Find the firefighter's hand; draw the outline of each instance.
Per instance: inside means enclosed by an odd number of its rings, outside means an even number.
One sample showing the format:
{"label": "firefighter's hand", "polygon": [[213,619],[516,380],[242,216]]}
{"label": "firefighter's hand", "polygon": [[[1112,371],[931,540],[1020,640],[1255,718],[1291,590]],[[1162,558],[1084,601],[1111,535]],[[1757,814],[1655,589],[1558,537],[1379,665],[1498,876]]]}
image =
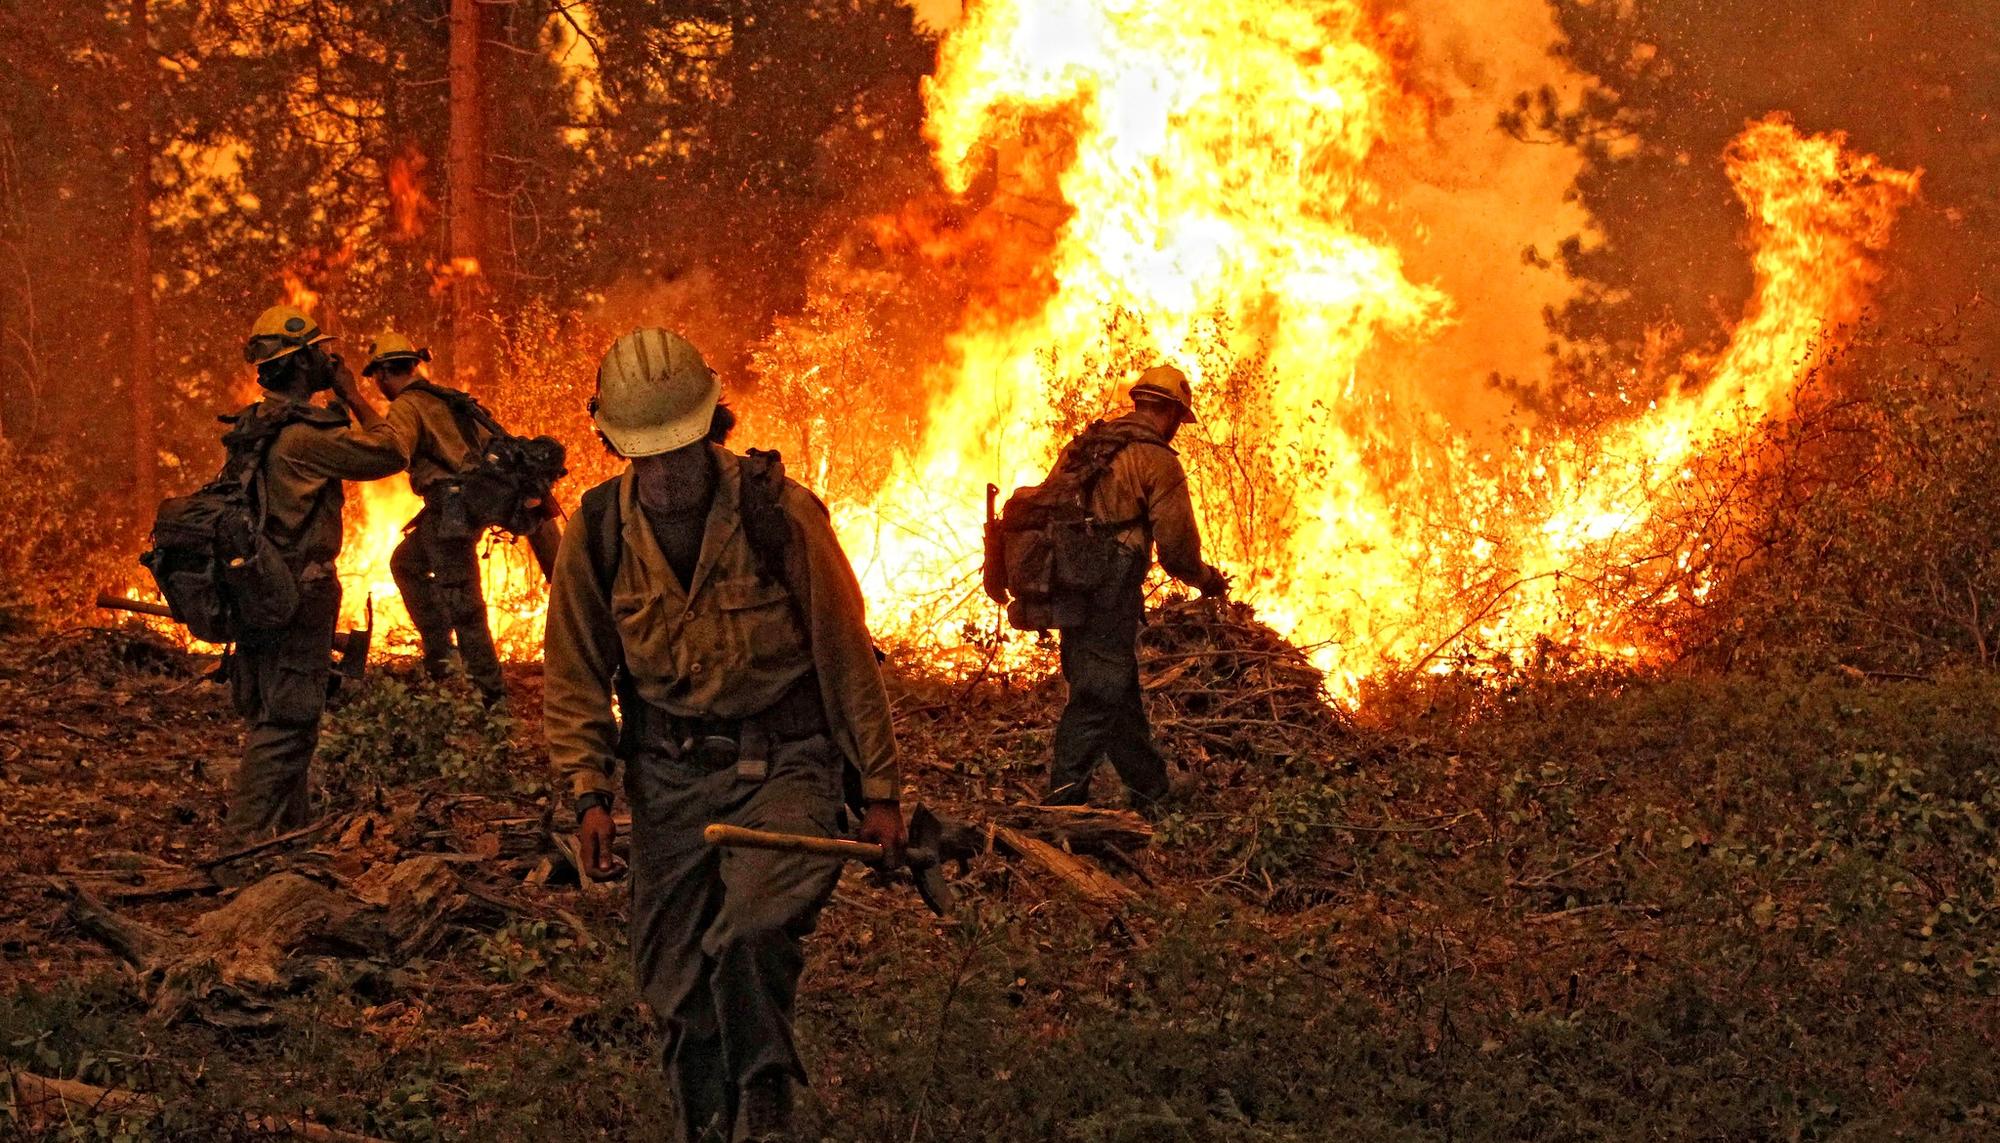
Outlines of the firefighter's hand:
{"label": "firefighter's hand", "polygon": [[355,376],[343,358],[338,354],[328,354],[328,363],[334,392],[345,401],[351,401],[353,396],[359,392]]}
{"label": "firefighter's hand", "polygon": [[1224,571],[1211,565],[1207,581],[1199,590],[1203,599],[1227,600],[1231,589],[1231,579]]}
{"label": "firefighter's hand", "polygon": [[895,801],[870,801],[866,806],[858,832],[858,840],[883,846],[884,851],[883,867],[897,868],[905,863],[904,849],[907,842],[907,833],[899,803]]}
{"label": "firefighter's hand", "polygon": [[615,826],[609,808],[599,805],[588,809],[580,821],[576,836],[583,873],[595,881],[607,881],[615,878],[619,872],[613,852]]}

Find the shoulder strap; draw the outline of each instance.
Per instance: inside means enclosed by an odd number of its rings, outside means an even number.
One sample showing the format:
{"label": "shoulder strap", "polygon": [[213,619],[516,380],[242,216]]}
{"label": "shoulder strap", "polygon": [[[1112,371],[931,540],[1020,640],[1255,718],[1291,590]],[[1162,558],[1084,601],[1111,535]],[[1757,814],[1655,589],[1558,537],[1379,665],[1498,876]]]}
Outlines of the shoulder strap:
{"label": "shoulder strap", "polygon": [[614,477],[587,491],[582,498],[579,513],[584,523],[589,540],[589,551],[594,577],[602,595],[609,602],[622,555],[622,511],[619,494],[620,477]]}
{"label": "shoulder strap", "polygon": [[780,502],[785,481],[782,459],[778,452],[750,449],[740,462],[739,508],[746,536],[752,548],[760,575],[768,581],[786,584],[786,565],[791,539],[790,521]]}
{"label": "shoulder strap", "polygon": [[443,387],[427,380],[419,380],[410,384],[407,389],[430,395],[444,402],[455,417],[460,420],[460,430],[469,445],[476,445],[474,432],[469,432],[464,422],[469,421],[495,438],[511,436],[476,398],[467,393]]}
{"label": "shoulder strap", "polygon": [[780,501],[787,483],[781,456],[777,451],[749,449],[739,463],[739,505],[745,536],[751,547],[761,579],[783,586],[787,605],[800,638],[809,647],[811,642],[811,626],[789,572],[789,553],[792,540],[791,520]]}
{"label": "shoulder strap", "polygon": [[1090,426],[1073,441],[1061,462],[1079,473],[1079,487],[1082,497],[1087,501],[1094,491],[1096,485],[1108,472],[1115,459],[1130,445],[1138,442],[1148,435],[1144,430],[1129,428],[1112,422],[1098,421]]}
{"label": "shoulder strap", "polygon": [[[267,410],[266,402],[258,402],[234,415],[220,418],[232,426],[223,436],[226,458],[218,482],[234,482],[253,503],[258,531],[262,531],[268,522],[269,505],[264,486],[268,459],[272,447],[285,428],[308,419],[308,411],[296,406],[287,406],[274,413]],[[309,527],[312,519],[310,513],[304,525]]]}

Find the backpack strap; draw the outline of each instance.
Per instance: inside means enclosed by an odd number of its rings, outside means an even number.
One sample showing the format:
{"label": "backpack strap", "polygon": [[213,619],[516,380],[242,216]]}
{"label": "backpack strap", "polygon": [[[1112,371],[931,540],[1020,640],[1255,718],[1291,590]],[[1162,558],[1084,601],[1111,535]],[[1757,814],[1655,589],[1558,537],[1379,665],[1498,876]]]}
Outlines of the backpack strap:
{"label": "backpack strap", "polygon": [[[270,451],[286,427],[315,419],[316,409],[288,402],[274,412],[267,409],[269,402],[257,402],[238,413],[218,418],[232,426],[222,437],[227,456],[217,482],[235,482],[254,506],[257,531],[262,534],[268,525],[269,499],[265,485]],[[312,526],[321,506],[317,500],[301,524],[297,534],[302,537]]]}
{"label": "backpack strap", "polygon": [[[1093,423],[1074,439],[1059,463],[1078,472],[1078,493],[1081,504],[1087,512],[1097,485],[1109,472],[1117,457],[1130,445],[1144,441],[1166,444],[1145,428],[1100,420]],[[1143,514],[1121,521],[1096,521],[1097,526],[1110,531],[1118,531],[1144,521]]]}
{"label": "backpack strap", "polygon": [[473,427],[483,429],[490,437],[503,438],[511,436],[477,399],[464,392],[443,387],[427,380],[419,379],[405,388],[430,395],[444,402],[456,420],[468,446],[474,446],[477,442]]}
{"label": "backpack strap", "polygon": [[791,537],[791,523],[780,502],[785,482],[782,458],[778,452],[752,449],[741,460],[739,470],[739,506],[746,538],[751,546],[760,576],[768,581],[787,585],[786,571]]}
{"label": "backpack strap", "polygon": [[584,523],[589,541],[589,554],[595,580],[608,604],[622,556],[622,510],[619,494],[620,477],[614,477],[587,491],[582,498],[579,513]]}
{"label": "backpack strap", "polygon": [[761,579],[783,586],[789,611],[802,642],[810,646],[811,627],[789,573],[788,559],[792,537],[791,519],[780,503],[786,482],[781,456],[777,451],[750,449],[741,459],[739,467],[739,507],[746,539],[750,545]]}

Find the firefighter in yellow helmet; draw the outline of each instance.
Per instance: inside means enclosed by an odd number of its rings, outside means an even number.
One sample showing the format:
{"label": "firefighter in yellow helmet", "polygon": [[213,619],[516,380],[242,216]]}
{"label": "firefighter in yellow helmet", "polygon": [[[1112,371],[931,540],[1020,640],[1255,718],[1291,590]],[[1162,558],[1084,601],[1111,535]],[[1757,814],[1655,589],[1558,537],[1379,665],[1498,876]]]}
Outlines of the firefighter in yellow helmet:
{"label": "firefighter in yellow helmet", "polygon": [[[224,445],[249,464],[264,505],[263,528],[297,582],[297,605],[288,619],[243,628],[230,664],[234,700],[249,725],[228,818],[231,832],[243,838],[299,827],[310,821],[309,770],[327,695],[330,660],[341,595],[335,564],[341,546],[344,482],[379,479],[401,471],[404,462],[382,419],[361,395],[354,378],[314,319],[291,306],[267,309],[253,324],[243,355],[255,368],[265,397],[237,414]],[[315,395],[330,388],[336,396],[332,408],[314,402]]]}
{"label": "firefighter in yellow helmet", "polygon": [[620,764],[632,815],[632,944],[640,987],[667,1027],[665,1058],[690,1140],[789,1140],[793,1084],[805,1077],[790,1031],[802,962],[800,942],[811,930],[839,875],[834,860],[799,854],[713,850],[701,836],[712,821],[820,837],[839,833],[845,771],[865,808],[858,834],[897,851],[905,840],[890,714],[855,578],[819,500],[785,476],[774,453],[735,454],[716,443],[719,384],[692,344],[665,330],[643,329],[618,340],[602,362],[592,409],[599,433],[631,466],[587,494],[564,537],[551,590],[545,645],[544,725],[556,774],[576,799],[581,857],[593,877],[610,874],[614,772]]}
{"label": "firefighter in yellow helmet", "polygon": [[491,434],[470,395],[435,384],[420,373],[421,365],[431,360],[431,353],[395,330],[385,330],[374,339],[364,374],[372,378],[388,403],[387,421],[408,467],[411,489],[426,502],[391,556],[391,571],[421,642],[426,668],[434,678],[450,673],[455,659],[490,707],[505,698],[501,666],[490,630],[479,570],[478,545],[485,530],[469,518],[457,479],[477,465]]}
{"label": "firefighter in yellow helmet", "polygon": [[1143,702],[1136,643],[1144,612],[1143,584],[1155,556],[1166,573],[1212,597],[1227,595],[1228,577],[1204,560],[1185,471],[1171,442],[1183,424],[1195,421],[1192,389],[1185,374],[1170,364],[1147,369],[1130,388],[1131,413],[1092,425],[1065,449],[1063,464],[1088,452],[1103,471],[1089,491],[1091,513],[1099,520],[1127,522],[1117,537],[1128,554],[1126,575],[1080,609],[1081,622],[1060,628],[1060,661],[1069,696],[1055,736],[1048,804],[1079,805],[1086,802],[1091,778],[1100,760],[1108,757],[1137,805],[1150,809],[1169,793],[1166,763],[1154,746]]}

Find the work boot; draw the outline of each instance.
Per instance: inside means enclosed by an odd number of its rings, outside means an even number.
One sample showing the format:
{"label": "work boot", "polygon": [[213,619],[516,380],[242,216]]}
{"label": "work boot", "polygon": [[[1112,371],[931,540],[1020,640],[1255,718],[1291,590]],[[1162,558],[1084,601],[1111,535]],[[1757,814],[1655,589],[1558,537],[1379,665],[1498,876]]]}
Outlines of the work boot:
{"label": "work boot", "polygon": [[743,1143],[795,1143],[796,1139],[792,1129],[792,1078],[782,1072],[770,1072],[758,1076],[747,1083],[742,1090],[738,1112],[739,1138]]}

